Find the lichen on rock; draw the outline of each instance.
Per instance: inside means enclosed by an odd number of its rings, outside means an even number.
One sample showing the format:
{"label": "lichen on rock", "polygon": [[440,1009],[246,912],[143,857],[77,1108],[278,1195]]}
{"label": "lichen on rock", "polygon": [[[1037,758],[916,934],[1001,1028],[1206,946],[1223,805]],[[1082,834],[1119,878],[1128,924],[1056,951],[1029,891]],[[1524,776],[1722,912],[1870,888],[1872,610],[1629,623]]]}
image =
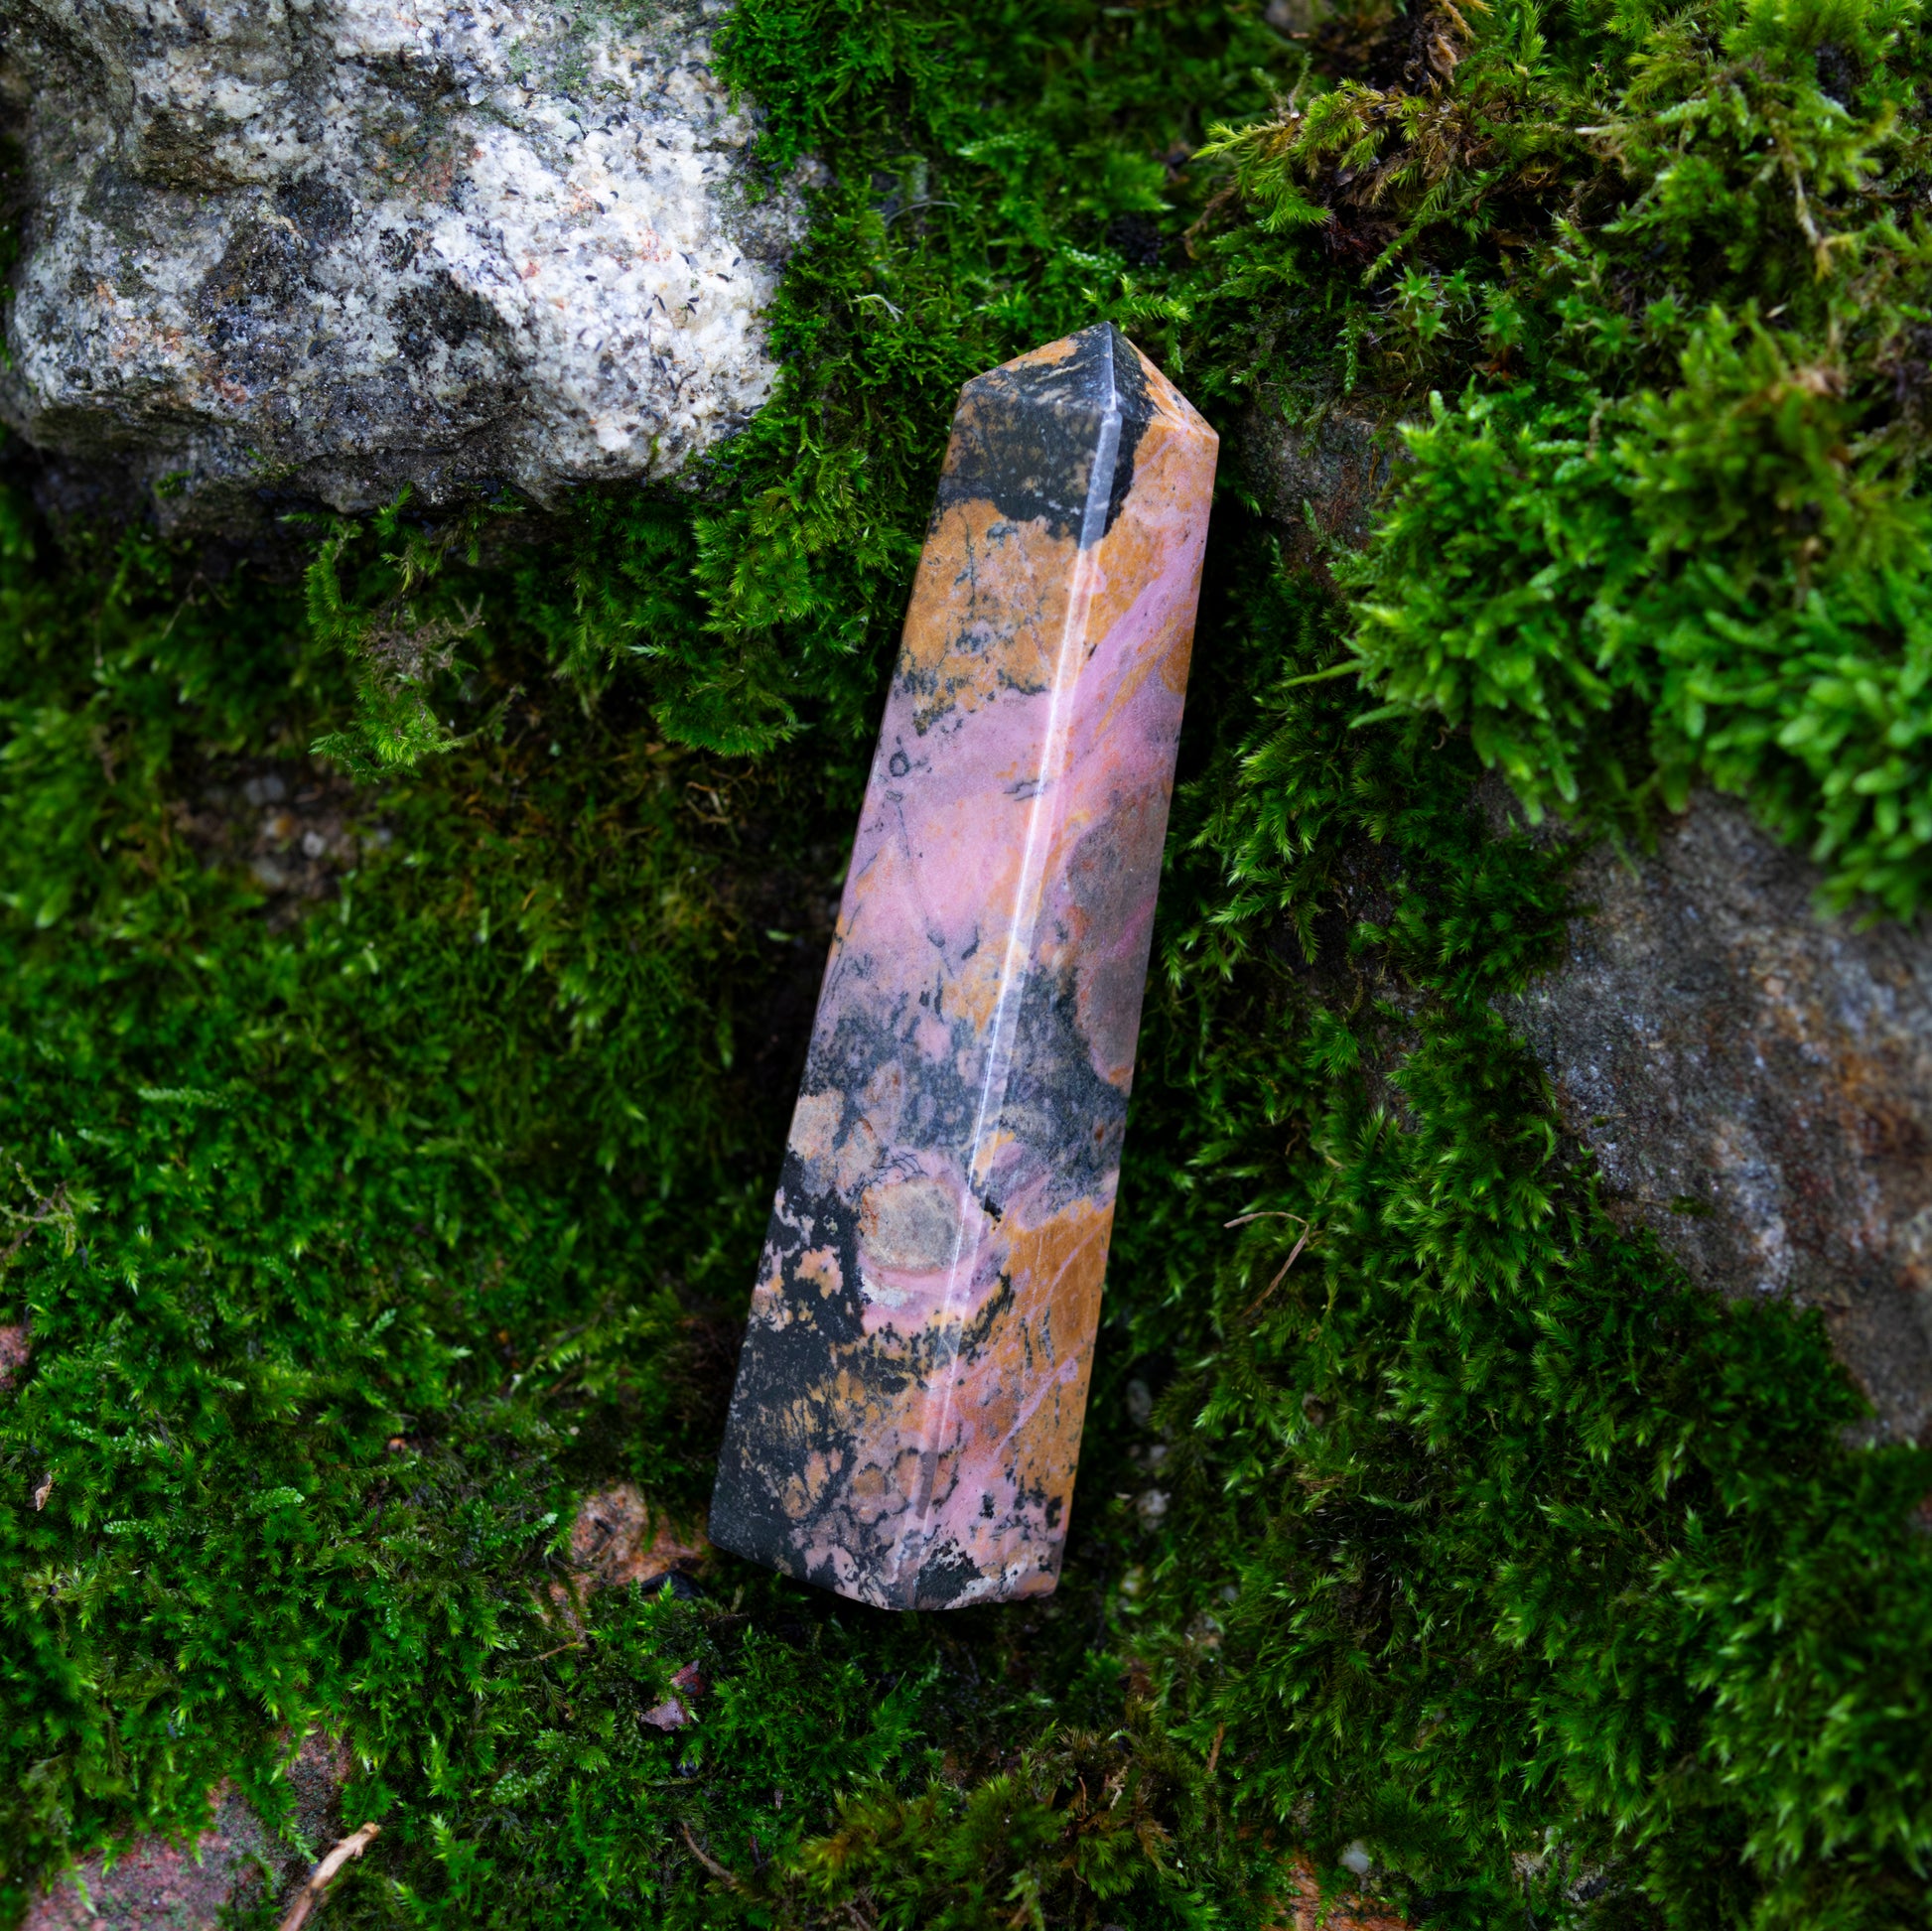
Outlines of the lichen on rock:
{"label": "lichen on rock", "polygon": [[159,499],[164,524],[217,525],[303,500],[363,510],[407,485],[429,503],[513,487],[541,501],[582,481],[664,476],[750,419],[776,379],[759,319],[804,219],[796,188],[759,180],[755,115],[732,104],[711,64],[716,0],[621,16],[495,0],[404,6],[400,0],[219,0],[204,9],[162,0],[0,0],[3,105],[24,149],[26,208],[0,387],[0,413],[39,448],[125,480]]}

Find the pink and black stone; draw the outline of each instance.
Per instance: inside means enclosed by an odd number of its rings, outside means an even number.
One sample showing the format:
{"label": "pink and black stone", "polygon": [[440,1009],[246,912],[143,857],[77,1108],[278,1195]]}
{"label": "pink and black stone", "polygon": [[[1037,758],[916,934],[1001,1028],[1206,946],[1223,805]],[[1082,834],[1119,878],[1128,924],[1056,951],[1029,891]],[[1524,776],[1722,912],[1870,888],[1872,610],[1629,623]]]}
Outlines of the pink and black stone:
{"label": "pink and black stone", "polygon": [[933,1608],[1049,1592],[1059,1572],[1098,1315],[1217,452],[1215,432],[1113,325],[1099,325],[973,379],[962,391],[878,745],[753,1303],[709,1522],[716,1545],[881,1607]]}

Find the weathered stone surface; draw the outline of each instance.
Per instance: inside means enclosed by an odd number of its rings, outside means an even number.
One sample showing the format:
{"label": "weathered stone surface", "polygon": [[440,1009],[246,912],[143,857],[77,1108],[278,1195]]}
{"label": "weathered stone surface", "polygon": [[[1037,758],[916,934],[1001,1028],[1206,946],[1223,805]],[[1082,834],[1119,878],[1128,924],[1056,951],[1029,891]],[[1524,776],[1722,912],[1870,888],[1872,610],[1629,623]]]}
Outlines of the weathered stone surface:
{"label": "weathered stone surface", "polygon": [[1592,908],[1573,922],[1568,962],[1533,986],[1511,1011],[1551,1072],[1568,1126],[1596,1154],[1612,1212],[1650,1227],[1699,1283],[1728,1295],[1778,1295],[1822,1310],[1838,1352],[1876,1409],[1875,1436],[1932,1445],[1932,930],[1817,916],[1818,872],[1800,855],[1777,845],[1737,801],[1703,792],[1664,831],[1655,854],[1628,865],[1603,848],[1585,858],[1577,883],[1579,902]]}
{"label": "weathered stone surface", "polygon": [[1326,544],[1358,547],[1371,532],[1376,503],[1404,450],[1393,423],[1355,406],[1333,401],[1289,420],[1278,398],[1269,397],[1250,408],[1239,426],[1235,455],[1241,475],[1266,508],[1283,524],[1301,561],[1312,560]]}
{"label": "weathered stone surface", "polygon": [[96,1856],[32,1899],[20,1931],[214,1931],[232,1909],[305,1879],[312,1860],[328,1848],[340,1828],[339,1798],[349,1768],[346,1752],[334,1740],[311,1736],[285,1772],[295,1800],[294,1822],[304,1846],[295,1846],[271,1836],[240,1796],[228,1785],[215,1793],[209,1827],[190,1846],[176,1846],[153,1836],[135,1840],[111,1864]]}
{"label": "weathered stone surface", "polygon": [[[1872,1437],[1932,1444],[1932,931],[1817,916],[1818,870],[1756,827],[1742,803],[1706,792],[1664,830],[1657,852],[1627,862],[1603,846],[1582,860],[1568,961],[1508,1007],[1553,1078],[1566,1126],[1597,1156],[1612,1215],[1651,1228],[1701,1286],[1729,1296],[1780,1295],[1822,1310],[1838,1353],[1876,1411]],[[1275,402],[1261,403],[1243,423],[1239,449],[1244,479],[1283,526],[1290,548],[1317,568],[1322,544],[1360,545],[1373,528],[1377,499],[1401,458],[1397,432],[1364,405],[1331,406],[1291,424]],[[1500,779],[1481,786],[1480,806],[1496,825],[1522,820]]]}
{"label": "weathered stone surface", "polygon": [[1293,1860],[1286,1872],[1286,1890],[1268,1931],[1412,1931],[1403,1919],[1349,1896],[1324,1898],[1312,1865],[1303,1858]]}
{"label": "weathered stone surface", "polygon": [[306,497],[352,509],[385,500],[404,482],[432,501],[511,483],[542,501],[577,481],[662,475],[750,418],[775,380],[759,320],[802,216],[790,191],[753,206],[755,121],[732,108],[710,63],[718,0],[676,0],[624,15],[495,0],[0,0],[0,106],[24,145],[30,191],[0,377],[0,413],[36,445],[79,464],[105,464],[159,494],[164,517],[208,522]]}
{"label": "weathered stone surface", "polygon": [[702,1569],[710,1547],[699,1529],[674,1525],[662,1511],[653,1511],[642,1492],[632,1483],[621,1482],[585,1498],[574,1521],[570,1541],[571,1564],[587,1588],[652,1585]]}
{"label": "weathered stone surface", "polygon": [[262,1863],[272,1848],[265,1832],[239,1797],[228,1791],[218,1800],[210,1827],[188,1849],[150,1838],[138,1839],[108,1870],[98,1857],[33,1901],[21,1931],[213,1931],[223,1908],[260,1887]]}

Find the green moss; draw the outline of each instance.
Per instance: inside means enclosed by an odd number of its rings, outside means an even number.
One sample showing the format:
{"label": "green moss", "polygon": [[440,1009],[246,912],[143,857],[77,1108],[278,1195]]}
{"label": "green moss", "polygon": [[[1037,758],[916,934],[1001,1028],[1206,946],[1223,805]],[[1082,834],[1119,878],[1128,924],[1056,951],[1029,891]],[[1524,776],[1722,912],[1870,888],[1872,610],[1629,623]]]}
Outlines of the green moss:
{"label": "green moss", "polygon": [[[1916,906],[1928,841],[1917,750],[1924,294],[1918,32],[1903,9],[1311,11],[1306,41],[1275,33],[1255,6],[921,5],[741,0],[725,58],[763,112],[774,177],[810,150],[827,170],[772,324],[785,385],[688,492],[609,490],[552,519],[506,505],[441,522],[410,505],[315,533],[306,588],[203,570],[143,535],[52,537],[13,496],[0,538],[1,1147],[11,1178],[0,1318],[32,1319],[34,1367],[0,1409],[4,1873],[12,1908],[49,1869],[137,1829],[190,1830],[222,1774],[286,1814],[273,1766],[309,1725],[350,1740],[348,1815],[386,1828],[326,1908],[367,1924],[1261,1925],[1297,1847],[1333,1877],[1358,1840],[1382,1895],[1435,1925],[1900,1926],[1932,1919],[1932,1561],[1923,1452],[1846,1447],[1858,1407],[1813,1319],[1696,1297],[1656,1248],[1617,1236],[1496,1003],[1555,957],[1567,907],[1565,859],[1470,808],[1485,763],[1537,803],[1632,829],[1701,774],[1826,853],[1838,893]],[[959,380],[1102,313],[1126,323],[1237,441],[1335,406],[1417,427],[1368,551],[1297,564],[1231,463],[1216,522],[1156,965],[1067,1578],[1048,1603],[891,1619],[721,1561],[699,1600],[609,1591],[563,1613],[564,1538],[579,1496],[622,1476],[676,1515],[698,1509],[884,675]],[[312,871],[250,861],[277,809],[328,833]],[[692,1663],[708,1683],[688,1729],[640,1724]]]}
{"label": "green moss", "polygon": [[[1709,7],[1675,15],[1577,9],[1562,25],[1513,7],[1459,30],[1445,16],[1431,57],[1451,84],[1396,96],[1351,80],[1216,142],[1261,216],[1255,234],[1321,232],[1331,258],[1345,237],[1368,268],[1308,276],[1364,346],[1352,374],[1414,410],[1430,395],[1381,534],[1346,578],[1357,602],[1356,651],[1385,701],[1467,724],[1477,750],[1533,806],[1622,808],[1648,790],[1677,807],[1699,777],[1747,796],[1782,835],[1811,844],[1838,903],[1867,897],[1906,916],[1922,902],[1931,838],[1924,741],[1926,509],[1918,488],[1928,238],[1915,203],[1927,167],[1922,40],[1913,8]],[[1292,271],[1238,233],[1225,240],[1240,293]],[[1633,747],[1602,725],[1620,711],[1646,722]]]}

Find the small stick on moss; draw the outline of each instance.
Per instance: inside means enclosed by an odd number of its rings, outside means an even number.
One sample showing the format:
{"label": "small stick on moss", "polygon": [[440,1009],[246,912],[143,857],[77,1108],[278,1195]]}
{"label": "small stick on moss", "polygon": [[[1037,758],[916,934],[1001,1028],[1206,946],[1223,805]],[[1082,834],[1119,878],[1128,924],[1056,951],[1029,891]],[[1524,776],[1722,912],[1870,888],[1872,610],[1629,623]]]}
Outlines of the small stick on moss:
{"label": "small stick on moss", "polygon": [[1287,1258],[1264,1292],[1264,1296],[1274,1293],[1311,1238],[1314,1230],[1311,1228],[1303,1233],[1298,1239]]}
{"label": "small stick on moss", "polygon": [[1225,1228],[1231,1229],[1265,1217],[1278,1217],[1293,1220],[1304,1229],[1287,1258],[1268,1285],[1244,1312],[1243,1320],[1251,1318],[1281,1283],[1317,1230],[1304,1217],[1285,1210],[1258,1210],[1236,1217],[1224,1223]]}
{"label": "small stick on moss", "polygon": [[318,1863],[282,1920],[279,1931],[298,1931],[333,1879],[346,1862],[360,1857],[380,1831],[379,1823],[367,1822],[335,1846]]}
{"label": "small stick on moss", "polygon": [[957,207],[959,204],[949,200],[920,200],[906,204],[886,216],[881,226],[889,226],[899,214],[929,207]]}
{"label": "small stick on moss", "polygon": [[1206,1761],[1204,1774],[1207,1779],[1212,1779],[1224,1739],[1226,1726],[1224,1723],[1217,1726]]}
{"label": "small stick on moss", "polygon": [[680,1830],[691,1853],[705,1868],[735,1889],[742,1889],[743,1885],[735,1873],[700,1848],[687,1823],[680,1823]]}
{"label": "small stick on moss", "polygon": [[1264,1217],[1281,1217],[1296,1221],[1304,1230],[1283,1265],[1264,1292],[1263,1299],[1277,1287],[1312,1237],[1316,1230],[1302,1216],[1283,1210],[1259,1210],[1237,1217],[1224,1223],[1224,1227],[1231,1229]]}

